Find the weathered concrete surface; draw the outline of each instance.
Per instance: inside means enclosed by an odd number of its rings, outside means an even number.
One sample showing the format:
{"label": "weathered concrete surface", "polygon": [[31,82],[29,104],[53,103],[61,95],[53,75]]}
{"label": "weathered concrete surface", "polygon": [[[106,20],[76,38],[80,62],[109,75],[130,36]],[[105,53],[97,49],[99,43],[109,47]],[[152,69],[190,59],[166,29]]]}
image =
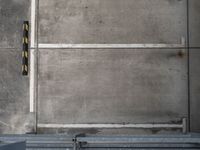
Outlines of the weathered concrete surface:
{"label": "weathered concrete surface", "polygon": [[186,0],[115,0],[67,0],[42,0],[40,3],[40,18],[39,39],[40,43],[115,43],[179,43],[182,36],[186,38]]}
{"label": "weathered concrete surface", "polygon": [[200,47],[200,1],[198,0],[190,0],[189,3],[189,8],[190,10],[189,15],[190,13],[189,17],[190,23],[189,22],[190,28],[190,46],[193,47]]}
{"label": "weathered concrete surface", "polygon": [[0,48],[21,48],[22,38],[22,25],[24,20],[28,20],[29,16],[29,10],[30,0],[0,0]]}
{"label": "weathered concrete surface", "polygon": [[[63,134],[72,135],[72,136],[81,134],[92,135],[99,135],[97,136],[104,135],[124,135],[144,135],[161,134],[161,135],[168,134],[175,134],[183,132],[179,129],[173,129],[175,130],[169,129],[128,129],[130,128],[122,129],[80,129],[72,129],[54,128],[38,128],[37,133],[40,134]],[[177,123],[179,122],[177,119]]]}
{"label": "weathered concrete surface", "polygon": [[30,121],[29,109],[28,100],[28,78],[24,77],[22,77],[21,72],[21,51],[16,49],[8,50],[6,50],[0,49],[0,62],[1,66],[0,71],[0,133],[25,133],[28,128]]}
{"label": "weathered concrete surface", "polygon": [[[24,133],[33,129],[30,125],[32,121],[33,124],[33,119],[29,113],[28,91],[28,77],[22,77],[21,70],[21,61],[22,61],[21,57],[22,37],[22,25],[23,21],[29,19],[29,10],[30,0],[0,0],[0,67],[0,126],[0,133]],[[14,49],[6,49],[11,47]]]}
{"label": "weathered concrete surface", "polygon": [[[40,123],[130,123],[170,122],[187,116],[187,59],[186,55],[182,57],[177,56],[179,50],[85,50],[40,50],[39,61],[39,114],[38,118]],[[66,2],[65,0],[49,0],[40,2],[39,42],[42,43],[180,43],[180,37],[186,37],[186,0],[127,0],[123,1],[119,0],[90,0],[86,1],[82,0],[70,0]]]}
{"label": "weathered concrete surface", "polygon": [[200,72],[199,66],[200,62],[200,49],[191,49],[190,63],[191,69],[191,77],[190,75],[191,83],[191,130],[194,132],[200,132],[200,113],[199,109],[200,105],[200,99],[199,101],[200,95],[200,84],[199,80]]}
{"label": "weathered concrete surface", "polygon": [[[187,117],[187,56],[180,57],[177,54],[179,50],[171,50],[40,50],[39,69],[39,114],[38,118],[40,123],[86,123],[113,122],[117,123],[128,122],[169,122],[181,117]],[[181,35],[186,37],[186,0],[114,0],[47,0],[40,0],[40,25],[39,32],[40,36],[39,41],[43,43],[179,43]],[[21,51],[22,21],[30,18],[30,0],[0,0],[0,115],[0,133],[24,133],[33,129],[34,118],[29,113],[28,84],[28,78],[21,77]],[[199,70],[199,49],[193,49],[191,53],[191,124],[192,132],[200,131],[199,112],[199,86],[198,82]],[[199,47],[199,0],[190,0],[190,44],[194,47]],[[76,130],[51,130],[38,129],[39,133],[61,133],[66,132],[70,134],[81,132],[93,134],[103,134],[122,133],[121,130]],[[141,134],[164,133],[165,131],[161,130],[123,130],[123,134],[143,133]],[[4,49],[12,47],[14,49]],[[174,131],[166,131],[171,133]]]}
{"label": "weathered concrete surface", "polygon": [[200,94],[200,81],[199,83],[200,71],[199,67],[200,61],[200,50],[198,47],[200,47],[200,1],[198,0],[190,0],[189,3],[189,20],[190,42],[190,46],[192,47],[196,47],[195,49],[190,49],[190,54],[191,52],[190,59],[190,69],[191,67],[190,74],[191,84],[190,88],[191,92],[191,101],[190,99],[191,105],[191,131],[194,132],[200,132],[200,110],[199,112],[200,104],[200,100],[199,102]]}
{"label": "weathered concrete surface", "polygon": [[182,57],[178,55],[179,50],[143,50],[138,50],[40,50],[39,85],[39,122],[44,123],[129,123],[169,122],[182,117],[187,117],[187,77],[186,56]]}

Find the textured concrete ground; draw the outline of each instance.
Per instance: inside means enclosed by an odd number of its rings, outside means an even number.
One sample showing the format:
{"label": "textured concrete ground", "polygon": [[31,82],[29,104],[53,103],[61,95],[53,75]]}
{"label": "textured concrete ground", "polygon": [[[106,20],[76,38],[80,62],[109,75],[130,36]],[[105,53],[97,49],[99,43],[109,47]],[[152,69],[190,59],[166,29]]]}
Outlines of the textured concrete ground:
{"label": "textured concrete ground", "polygon": [[0,133],[24,133],[29,127],[33,119],[29,113],[29,102],[28,98],[29,78],[21,76],[21,60],[22,38],[22,25],[23,21],[29,19],[29,11],[30,1],[26,0],[0,0],[0,67],[0,126]]}
{"label": "textured concrete ground", "polygon": [[[167,123],[175,121],[183,117],[187,117],[187,59],[186,55],[182,58],[177,55],[180,50],[161,49],[157,50],[146,49],[130,50],[123,49],[117,50],[70,50],[64,49],[42,50],[41,48],[39,63],[39,105],[38,109],[39,113],[38,120],[39,123],[141,123],[163,122]],[[123,1],[119,0],[90,0],[88,1],[76,0],[65,1],[61,0],[56,1],[52,0],[40,1],[39,43],[162,43],[171,44],[180,43],[181,37],[186,37],[186,1],[181,1],[139,0],[127,0]]]}
{"label": "textured concrete ground", "polygon": [[39,122],[42,123],[118,123],[126,122],[137,123],[162,122],[169,122],[187,116],[187,92],[186,57],[182,58],[177,55],[179,50],[151,50],[147,49],[131,50],[110,50],[40,50],[39,87]]}
{"label": "textured concrete ground", "polygon": [[[39,72],[38,123],[45,123],[141,123],[164,122],[169,123],[188,116],[187,53],[187,49],[184,49],[185,55],[179,56],[180,49],[144,49],[130,50],[125,49],[111,50],[93,50],[39,49]],[[162,43],[171,44],[180,43],[180,38],[184,36],[187,40],[187,0],[127,0],[123,1],[119,0],[55,0],[41,0],[39,8],[39,43]],[[33,129],[34,117],[29,112],[29,85],[28,78],[21,76],[21,54],[22,24],[23,20],[30,20],[30,0],[0,0],[0,66],[0,109],[0,133],[24,133]],[[190,46],[194,48],[191,51],[190,59],[191,73],[191,97],[190,101],[191,109],[191,123],[192,131],[196,131],[200,130],[199,107],[199,90],[200,84],[198,83],[200,71],[198,67],[199,63],[200,52],[198,48],[200,41],[199,33],[200,17],[200,1],[196,0],[189,0],[190,16]],[[95,130],[85,130],[84,132],[94,133],[101,132]],[[81,130],[68,130],[67,133],[82,132]],[[65,132],[65,130],[50,130],[46,132]],[[146,131],[140,133],[155,133],[158,131]],[[123,133],[130,133],[130,130],[124,130]],[[113,131],[106,131],[104,133],[113,133]],[[42,128],[39,132],[45,132]],[[114,132],[120,133],[121,131]]]}
{"label": "textured concrete ground", "polygon": [[200,81],[199,83],[200,71],[199,67],[200,61],[200,27],[199,29],[200,23],[200,8],[199,10],[200,5],[200,1],[196,0],[189,0],[189,9],[190,7],[189,21],[190,41],[190,47],[193,47],[193,49],[190,49],[191,56],[190,57],[190,65],[191,69],[190,72],[191,78],[190,76],[191,82],[191,87],[190,85],[191,91],[191,98],[190,102],[191,108],[191,127],[192,131],[199,131],[200,133],[200,110],[199,112],[200,102],[199,100],[200,96]]}
{"label": "textured concrete ground", "polygon": [[68,0],[66,3],[66,0],[50,0],[46,1],[40,1],[40,34],[39,39],[40,43],[96,43],[161,43],[176,43],[180,42],[180,36],[186,36],[186,1],[184,0],[179,1],[175,0],[170,1],[166,0],[122,0],[86,0]]}

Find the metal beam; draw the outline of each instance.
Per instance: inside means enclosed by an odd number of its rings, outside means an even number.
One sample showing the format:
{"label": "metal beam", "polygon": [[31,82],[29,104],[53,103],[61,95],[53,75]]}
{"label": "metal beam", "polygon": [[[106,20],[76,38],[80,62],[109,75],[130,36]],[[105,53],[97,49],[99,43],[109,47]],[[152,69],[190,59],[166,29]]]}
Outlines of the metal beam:
{"label": "metal beam", "polygon": [[86,148],[110,149],[114,149],[118,148],[123,149],[128,149],[126,148],[135,149],[142,148],[145,150],[150,148],[155,149],[164,149],[168,148],[173,149],[196,149],[194,148],[199,149],[200,147],[200,135],[198,134],[190,134],[164,135],[154,135],[144,136],[146,135],[140,136],[86,136],[77,136],[75,137],[75,141],[77,145],[74,145],[74,136],[64,135],[56,135],[58,134],[51,135],[47,135],[43,134],[45,135],[0,135],[0,141],[2,141],[6,143],[11,143],[19,141],[26,141],[26,147],[29,149],[55,149],[67,149],[77,148],[75,149],[83,148],[88,149]]}

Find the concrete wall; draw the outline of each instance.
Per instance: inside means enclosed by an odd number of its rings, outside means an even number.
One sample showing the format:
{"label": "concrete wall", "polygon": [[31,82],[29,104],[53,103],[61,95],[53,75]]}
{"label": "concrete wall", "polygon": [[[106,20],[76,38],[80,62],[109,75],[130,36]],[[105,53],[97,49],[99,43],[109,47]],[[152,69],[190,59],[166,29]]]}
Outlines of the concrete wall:
{"label": "concrete wall", "polygon": [[[125,122],[138,123],[142,123],[163,122],[168,123],[176,121],[188,115],[187,88],[187,49],[184,49],[185,55],[179,56],[180,49],[166,49],[110,50],[79,50],[39,49],[39,80],[38,123],[121,123]],[[119,0],[90,0],[86,1],[78,0],[47,0],[40,1],[39,40],[40,43],[164,43],[168,44],[173,43],[179,43],[182,36],[187,38],[187,25],[186,0],[127,0],[123,1]],[[29,113],[29,106],[28,89],[29,85],[28,78],[21,76],[21,54],[22,20],[30,20],[30,1],[24,0],[0,0],[0,63],[1,67],[0,72],[0,133],[23,133],[33,131],[35,119],[33,115]],[[199,87],[198,80],[198,73],[199,55],[198,48],[192,48],[190,57],[191,64],[191,123],[192,131],[199,131],[200,124],[198,110],[199,104],[198,100],[199,96],[198,91]],[[198,0],[190,0],[190,42],[192,47],[199,47],[198,22],[200,4]],[[39,129],[38,132],[42,133],[46,132],[50,133],[63,132],[71,133],[82,132],[82,130],[49,130]],[[138,133],[157,133],[157,131],[143,131],[139,132],[127,130],[123,134]],[[109,131],[85,130],[84,132],[95,133],[114,133],[113,131]],[[119,131],[115,131],[117,133],[123,133]]]}

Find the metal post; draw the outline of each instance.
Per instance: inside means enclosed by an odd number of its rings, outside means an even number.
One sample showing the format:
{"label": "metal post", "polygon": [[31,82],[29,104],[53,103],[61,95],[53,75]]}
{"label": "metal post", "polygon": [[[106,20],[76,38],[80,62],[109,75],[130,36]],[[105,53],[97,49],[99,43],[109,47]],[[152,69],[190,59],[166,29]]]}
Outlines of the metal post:
{"label": "metal post", "polygon": [[187,118],[183,118],[182,121],[183,126],[182,131],[185,135],[186,134],[188,130],[187,125]]}

